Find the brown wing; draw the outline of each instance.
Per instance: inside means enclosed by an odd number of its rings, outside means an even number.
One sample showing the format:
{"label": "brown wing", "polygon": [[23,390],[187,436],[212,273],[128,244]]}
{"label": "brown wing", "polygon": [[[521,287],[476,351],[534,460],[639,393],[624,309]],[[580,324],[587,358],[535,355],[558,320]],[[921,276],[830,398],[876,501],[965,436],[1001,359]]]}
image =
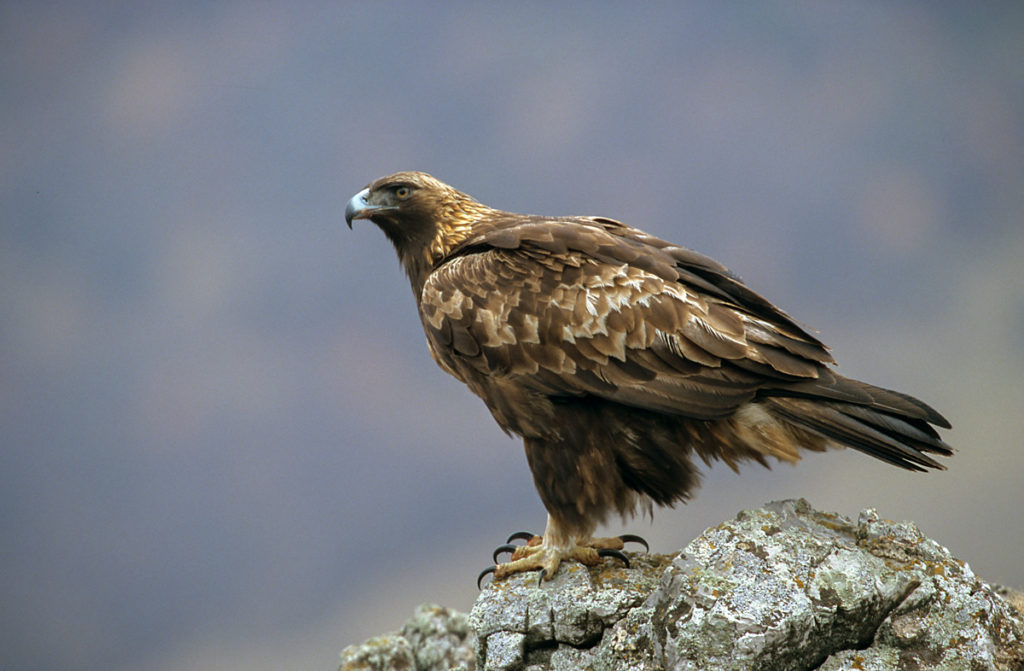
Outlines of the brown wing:
{"label": "brown wing", "polygon": [[727,418],[765,386],[815,380],[830,357],[823,345],[711,260],[608,220],[590,219],[559,220],[524,218],[523,222],[471,239],[428,277],[420,297],[421,314],[434,358],[484,397],[488,392],[473,380],[483,376],[550,396],[594,395],[635,407],[699,419]]}

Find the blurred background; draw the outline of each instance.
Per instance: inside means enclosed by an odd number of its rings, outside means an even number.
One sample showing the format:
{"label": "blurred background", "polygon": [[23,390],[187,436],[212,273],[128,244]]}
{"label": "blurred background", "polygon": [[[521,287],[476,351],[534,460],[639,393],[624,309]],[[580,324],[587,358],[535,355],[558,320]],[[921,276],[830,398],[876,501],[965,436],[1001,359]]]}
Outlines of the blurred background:
{"label": "blurred background", "polygon": [[401,169],[423,169],[495,207],[536,214],[603,214],[712,255],[831,344],[843,373],[920,396],[950,417],[957,454],[943,473],[908,474],[849,450],[809,456],[797,467],[710,468],[693,504],[607,529],[644,534],[658,552],[677,550],[710,525],[771,500],[804,496],[819,508],[853,516],[869,505],[890,519],[912,519],[988,580],[1024,587],[1024,448],[1024,6],[1019,3],[638,3],[606,5],[369,3],[4,3],[0,7],[0,539],[0,644],[6,669],[136,670],[334,668],[341,647],[399,627],[421,601],[469,610],[478,572],[511,530],[542,530],[544,519],[519,443],[503,435],[480,402],[430,361],[408,285],[384,236],[366,221],[345,229],[342,212],[348,198],[374,178]]}

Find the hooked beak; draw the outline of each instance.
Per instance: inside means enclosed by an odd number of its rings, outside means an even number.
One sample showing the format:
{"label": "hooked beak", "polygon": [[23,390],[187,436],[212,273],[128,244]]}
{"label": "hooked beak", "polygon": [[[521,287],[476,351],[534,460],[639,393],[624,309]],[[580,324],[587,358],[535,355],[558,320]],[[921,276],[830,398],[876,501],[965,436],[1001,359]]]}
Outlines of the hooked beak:
{"label": "hooked beak", "polygon": [[396,209],[392,206],[374,205],[368,202],[369,192],[369,188],[365,188],[350,199],[345,208],[345,220],[350,229],[352,228],[352,221],[356,219],[372,219],[374,213]]}
{"label": "hooked beak", "polygon": [[353,196],[348,202],[345,208],[345,219],[347,224],[350,229],[352,228],[352,220],[360,218],[369,218],[373,208],[368,204],[367,199],[369,192],[369,188],[365,188]]}

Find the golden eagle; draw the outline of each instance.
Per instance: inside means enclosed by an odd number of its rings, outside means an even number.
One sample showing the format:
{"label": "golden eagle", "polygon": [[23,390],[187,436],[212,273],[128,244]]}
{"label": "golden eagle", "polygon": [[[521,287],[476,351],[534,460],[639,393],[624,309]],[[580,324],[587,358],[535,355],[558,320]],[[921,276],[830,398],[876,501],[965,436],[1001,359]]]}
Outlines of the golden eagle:
{"label": "golden eagle", "polygon": [[622,539],[593,539],[593,531],[611,512],[626,516],[686,500],[699,482],[692,454],[707,462],[719,458],[735,469],[740,460],[797,462],[800,448],[819,451],[831,446],[849,446],[905,469],[944,468],[926,453],[953,454],[932,426],[951,427],[942,415],[916,398],[840,376],[828,366],[834,361],[822,343],[714,260],[611,219],[585,216],[555,217],[516,214],[493,209],[423,172],[399,172],[374,181],[347,202],[345,220],[370,219],[391,239],[411,284],[434,361],[480,396],[504,431],[521,436],[535,485],[549,516],[543,537],[517,550],[510,562],[492,568],[496,579],[518,571],[538,569],[550,580],[564,558],[591,564],[610,554],[621,558]]}

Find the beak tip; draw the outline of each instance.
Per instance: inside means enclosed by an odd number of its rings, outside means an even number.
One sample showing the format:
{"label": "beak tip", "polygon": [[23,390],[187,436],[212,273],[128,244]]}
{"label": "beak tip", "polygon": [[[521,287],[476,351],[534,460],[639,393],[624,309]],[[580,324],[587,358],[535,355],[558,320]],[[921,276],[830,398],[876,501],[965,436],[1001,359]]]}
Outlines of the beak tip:
{"label": "beak tip", "polygon": [[360,218],[366,213],[368,205],[366,199],[369,194],[369,189],[364,189],[352,197],[346,205],[344,213],[346,223],[351,230],[352,228],[353,219]]}

